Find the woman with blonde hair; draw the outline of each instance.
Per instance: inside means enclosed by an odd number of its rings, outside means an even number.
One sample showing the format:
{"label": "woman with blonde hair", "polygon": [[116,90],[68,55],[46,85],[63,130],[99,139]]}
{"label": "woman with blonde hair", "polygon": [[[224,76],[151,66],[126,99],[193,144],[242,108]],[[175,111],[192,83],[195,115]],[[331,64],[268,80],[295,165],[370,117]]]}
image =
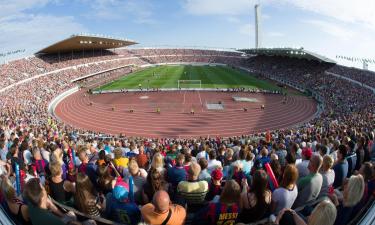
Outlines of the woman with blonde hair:
{"label": "woman with blonde hair", "polygon": [[281,210],[275,222],[275,224],[282,225],[288,225],[292,224],[301,225],[333,225],[337,216],[337,211],[335,205],[329,200],[323,200],[316,206],[310,215],[307,219],[307,224],[304,219],[299,216],[294,210],[287,208],[283,208],[285,209]]}
{"label": "woman with blonde hair", "polygon": [[337,191],[336,193],[330,196],[330,197],[337,208],[337,217],[334,225],[346,224],[348,223],[354,210],[353,210],[357,203],[359,203],[363,196],[365,189],[365,184],[362,175],[358,174],[359,175],[353,175],[344,183],[342,192]]}
{"label": "woman with blonde hair", "polygon": [[328,155],[326,155],[323,157],[323,161],[322,166],[320,170],[320,174],[322,175],[323,181],[319,197],[325,196],[328,194],[329,190],[332,186],[334,182],[335,178],[335,172],[332,168],[334,162],[332,156]]}
{"label": "woman with blonde hair", "polygon": [[163,176],[165,175],[165,171],[166,171],[164,167],[164,160],[162,155],[158,152],[159,153],[155,153],[155,155],[153,157],[151,164],[151,169],[155,169],[159,171],[162,175]]}

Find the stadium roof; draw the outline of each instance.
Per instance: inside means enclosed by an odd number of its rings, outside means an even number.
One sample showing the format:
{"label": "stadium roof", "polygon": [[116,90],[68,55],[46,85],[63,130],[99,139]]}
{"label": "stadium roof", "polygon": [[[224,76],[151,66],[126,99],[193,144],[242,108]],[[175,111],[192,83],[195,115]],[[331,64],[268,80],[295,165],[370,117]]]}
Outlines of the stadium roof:
{"label": "stadium roof", "polygon": [[336,61],[333,60],[321,55],[308,51],[303,48],[259,48],[257,49],[248,49],[238,50],[248,54],[257,55],[279,56],[284,56],[303,59],[320,61],[321,62],[332,63],[336,64]]}
{"label": "stadium roof", "polygon": [[44,54],[64,52],[69,52],[75,50],[91,50],[110,49],[124,47],[136,44],[139,44],[136,42],[131,40],[97,35],[90,35],[81,34],[77,35],[73,35],[70,37],[61,41],[55,43],[37,52],[36,54],[40,54],[44,53]]}

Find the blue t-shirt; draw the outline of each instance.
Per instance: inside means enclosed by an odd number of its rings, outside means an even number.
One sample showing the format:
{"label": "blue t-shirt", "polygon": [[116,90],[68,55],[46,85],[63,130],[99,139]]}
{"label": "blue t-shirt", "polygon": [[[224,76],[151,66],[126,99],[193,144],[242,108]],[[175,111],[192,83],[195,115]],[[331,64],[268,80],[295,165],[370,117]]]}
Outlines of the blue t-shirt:
{"label": "blue t-shirt", "polygon": [[175,166],[168,169],[168,181],[170,184],[171,182],[174,187],[177,187],[178,183],[186,180],[186,169],[185,171],[184,167],[179,167]]}
{"label": "blue t-shirt", "polygon": [[134,225],[139,223],[141,219],[141,214],[139,209],[137,205],[133,202],[121,202],[117,201],[113,196],[112,198],[112,193],[107,194],[106,212],[106,216],[112,220],[119,223],[124,224],[130,224]]}
{"label": "blue t-shirt", "polygon": [[345,161],[341,163],[337,163],[333,168],[333,169],[335,173],[335,177],[333,185],[334,189],[335,188],[341,187],[344,179],[345,178],[347,177],[348,169],[348,164],[346,160],[343,160]]}

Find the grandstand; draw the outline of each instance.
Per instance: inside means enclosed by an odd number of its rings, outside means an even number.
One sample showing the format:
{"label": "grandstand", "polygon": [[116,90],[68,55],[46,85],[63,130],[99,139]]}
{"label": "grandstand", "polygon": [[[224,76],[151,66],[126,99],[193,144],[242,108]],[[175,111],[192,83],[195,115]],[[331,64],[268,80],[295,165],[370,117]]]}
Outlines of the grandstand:
{"label": "grandstand", "polygon": [[[161,223],[168,217],[169,224],[205,224],[223,222],[253,224],[272,224],[277,216],[280,224],[299,215],[322,218],[319,224],[373,224],[375,169],[373,165],[375,158],[375,77],[373,72],[338,65],[332,60],[303,49],[250,49],[237,51],[177,48],[124,48],[137,42],[129,40],[87,35],[75,35],[38,51],[34,56],[16,60],[0,65],[0,120],[1,222],[5,224],[61,224],[67,218],[78,223],[114,224]],[[279,87],[281,91],[256,88],[229,87],[207,90],[162,90],[158,87],[148,90],[138,90],[131,94],[124,90],[117,93],[92,93],[95,89],[111,82],[151,67],[170,65],[223,65],[232,70],[256,77],[256,81]],[[221,105],[221,110],[207,110],[204,103]],[[233,97],[256,100],[234,102]],[[137,105],[131,99],[145,102]],[[224,76],[235,76],[235,72]]]}

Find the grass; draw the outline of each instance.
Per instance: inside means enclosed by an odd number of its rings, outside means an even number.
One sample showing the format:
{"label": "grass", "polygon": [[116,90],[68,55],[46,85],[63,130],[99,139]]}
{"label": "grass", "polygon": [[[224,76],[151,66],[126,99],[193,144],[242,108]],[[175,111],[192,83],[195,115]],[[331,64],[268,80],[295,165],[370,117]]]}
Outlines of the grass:
{"label": "grass", "polygon": [[[131,89],[138,89],[140,83],[143,88],[177,88],[178,84],[178,80],[201,80],[202,88],[236,88],[240,87],[249,88],[256,88],[266,90],[280,90],[280,88],[273,84],[263,80],[258,79],[246,72],[229,67],[223,66],[202,66],[181,65],[177,66],[158,66],[144,69],[122,77],[120,79],[113,81],[98,88],[95,90],[108,90]],[[185,84],[181,84],[181,87],[195,88],[200,86],[196,84]]]}

